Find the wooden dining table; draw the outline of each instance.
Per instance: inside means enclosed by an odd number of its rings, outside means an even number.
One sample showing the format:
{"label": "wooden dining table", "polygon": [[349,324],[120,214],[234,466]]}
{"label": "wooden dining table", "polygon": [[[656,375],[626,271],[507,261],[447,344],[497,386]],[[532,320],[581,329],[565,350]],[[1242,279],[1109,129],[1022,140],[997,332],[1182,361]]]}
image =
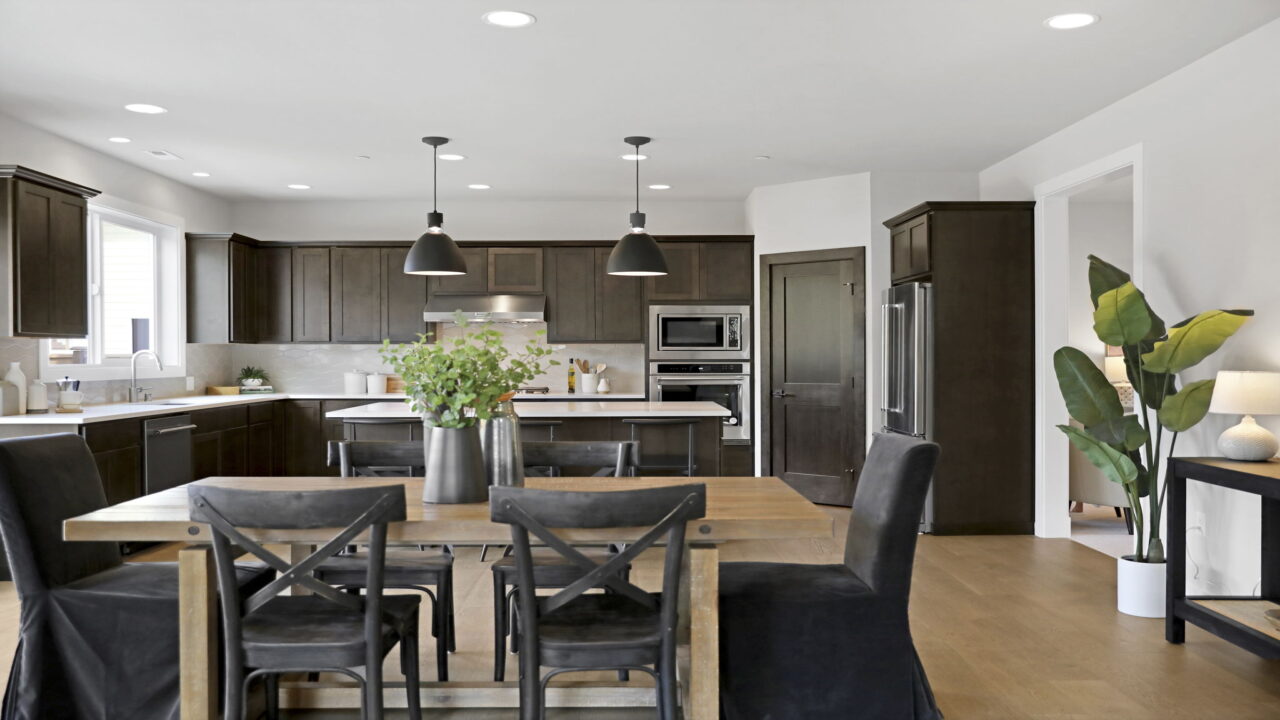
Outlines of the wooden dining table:
{"label": "wooden dining table", "polygon": [[[619,490],[697,483],[707,485],[706,516],[687,526],[688,551],[685,564],[688,641],[687,663],[681,675],[684,716],[693,720],[719,720],[719,644],[718,599],[719,545],[734,541],[832,537],[832,518],[776,477],[615,478],[528,478],[527,487],[562,490]],[[208,525],[189,520],[186,485],[128,501],[64,521],[64,538],[69,541],[188,542],[179,552],[181,715],[184,720],[212,720],[218,716],[218,632],[216,584]],[[290,491],[349,488],[356,484],[402,484],[407,496],[407,520],[388,526],[388,544],[402,546],[509,544],[510,528],[490,521],[488,503],[448,505],[422,503],[423,478],[214,477],[194,483],[263,491]],[[653,706],[653,689],[629,683],[556,681],[549,687],[548,705],[564,707]],[[422,682],[423,707],[518,707],[518,689],[515,682]],[[287,707],[359,707],[359,691],[351,684],[298,681],[285,687]],[[320,530],[245,530],[245,534],[259,542],[288,545],[294,563],[334,536],[335,531]],[[570,543],[592,544],[635,541],[646,528],[557,530]],[[386,707],[404,707],[404,693],[388,682]]]}

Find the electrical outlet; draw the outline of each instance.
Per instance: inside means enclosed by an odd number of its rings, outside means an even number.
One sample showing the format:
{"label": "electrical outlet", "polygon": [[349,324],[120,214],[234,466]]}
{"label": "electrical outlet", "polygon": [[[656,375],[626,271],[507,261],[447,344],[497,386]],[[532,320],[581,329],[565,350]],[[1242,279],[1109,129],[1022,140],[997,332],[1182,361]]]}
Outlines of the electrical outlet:
{"label": "electrical outlet", "polygon": [[191,376],[186,376],[185,381],[186,391],[195,391],[195,378]]}

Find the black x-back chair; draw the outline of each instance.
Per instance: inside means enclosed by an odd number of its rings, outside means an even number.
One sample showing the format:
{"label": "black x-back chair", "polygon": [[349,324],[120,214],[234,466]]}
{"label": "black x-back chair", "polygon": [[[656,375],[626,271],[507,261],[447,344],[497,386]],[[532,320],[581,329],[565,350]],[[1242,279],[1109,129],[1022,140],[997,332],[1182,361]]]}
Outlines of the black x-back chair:
{"label": "black x-back chair", "polygon": [[[440,682],[448,681],[448,653],[456,650],[453,595],[453,572],[454,556],[449,548],[444,552],[428,552],[424,547],[414,551],[389,551],[385,563],[385,588],[410,589],[421,593],[432,601],[431,634],[436,640],[437,678]],[[425,456],[422,441],[329,441],[327,448],[327,462],[330,467],[339,467],[342,477],[421,477],[424,473]],[[315,577],[323,582],[345,589],[352,590],[364,587],[366,555],[354,549],[325,561],[315,570]]]}
{"label": "black x-back chair", "polygon": [[724,720],[769,720],[779,718],[803,718],[807,720],[843,720],[851,717],[940,720],[939,711],[913,644],[908,619],[908,601],[920,518],[939,452],[937,444],[900,435],[876,434],[853,498],[843,565],[822,565],[757,562],[723,563],[720,571],[721,699]]}
{"label": "black x-back chair", "polygon": [[[62,521],[108,506],[94,458],[82,437],[68,433],[0,440],[0,530],[20,603],[20,635],[0,715],[7,720],[45,720],[67,718],[130,718],[134,720],[179,720],[179,622],[178,569],[175,563],[124,563],[117,542],[64,542]],[[275,576],[271,569],[236,566],[230,570],[228,583],[234,597],[260,589]]]}
{"label": "black x-back chair", "polygon": [[[346,674],[362,685],[362,720],[382,719],[382,659],[399,643],[411,719],[420,720],[418,662],[418,617],[420,595],[383,595],[387,523],[406,519],[405,491],[398,485],[315,491],[256,491],[194,484],[188,489],[191,520],[210,524],[222,603],[226,687],[224,706],[227,717],[244,718],[247,689],[253,680],[262,676],[267,686],[268,718],[278,717],[278,679],[284,673],[332,672]],[[241,528],[284,530],[330,528],[344,529],[300,563],[291,565],[243,533]],[[313,569],[367,531],[367,558],[365,562],[364,595],[345,593],[312,577]],[[255,555],[281,575],[242,603],[225,592],[233,581],[233,544]],[[282,596],[283,590],[302,587],[312,595]],[[363,677],[353,669],[363,666]]]}
{"label": "black x-back chair", "polygon": [[[633,476],[637,455],[637,443],[629,441],[531,441],[522,443],[522,453],[526,474],[540,471],[555,476],[562,475],[565,468],[580,468],[598,477],[613,476]],[[516,576],[516,564],[508,549],[492,566],[495,623],[494,652],[494,679],[499,682],[505,680],[506,652],[506,638],[510,637],[511,653],[519,652],[519,634],[513,631]],[[577,577],[575,565],[557,554],[548,552],[534,552],[534,580],[538,588],[549,589],[563,588]],[[588,556],[599,562],[607,561],[609,553],[602,551],[587,551]],[[629,565],[622,570],[624,580],[629,577]]]}
{"label": "black x-back chair", "polygon": [[[680,579],[686,523],[705,516],[706,485],[691,484],[647,489],[595,492],[569,492],[495,486],[490,495],[491,520],[511,525],[517,574],[521,642],[520,677],[520,720],[543,720],[547,682],[559,674],[587,670],[636,670],[652,674],[657,682],[659,719],[677,720],[676,652]],[[553,529],[588,528],[631,528],[653,526],[626,549],[601,563],[589,558],[557,536]],[[553,596],[537,596],[531,534],[569,562],[575,577]],[[650,593],[621,578],[620,571],[638,555],[662,539],[666,542],[661,593]],[[609,589],[606,593],[586,594],[600,585]]]}

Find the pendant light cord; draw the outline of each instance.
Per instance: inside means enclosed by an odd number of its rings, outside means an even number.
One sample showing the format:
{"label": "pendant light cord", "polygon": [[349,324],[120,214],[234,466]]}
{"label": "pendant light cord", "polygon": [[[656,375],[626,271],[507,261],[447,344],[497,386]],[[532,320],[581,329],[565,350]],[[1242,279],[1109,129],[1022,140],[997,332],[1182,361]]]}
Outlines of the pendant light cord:
{"label": "pendant light cord", "polygon": [[635,164],[635,185],[636,207],[636,212],[640,213],[639,184],[640,184],[639,177],[639,165],[640,161],[639,156],[640,145],[634,145],[636,157]]}
{"label": "pendant light cord", "polygon": [[438,191],[438,146],[433,146],[433,212],[438,212],[437,189]]}

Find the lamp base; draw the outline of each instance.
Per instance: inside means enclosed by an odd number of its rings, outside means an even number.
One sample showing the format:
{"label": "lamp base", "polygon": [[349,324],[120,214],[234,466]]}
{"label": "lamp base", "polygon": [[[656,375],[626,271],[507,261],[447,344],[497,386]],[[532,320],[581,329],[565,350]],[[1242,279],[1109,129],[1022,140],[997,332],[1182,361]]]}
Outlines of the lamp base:
{"label": "lamp base", "polygon": [[1257,424],[1252,416],[1246,415],[1239,424],[1228,429],[1221,434],[1218,441],[1218,448],[1226,458],[1241,461],[1264,461],[1276,456],[1280,449],[1280,442],[1272,432]]}

